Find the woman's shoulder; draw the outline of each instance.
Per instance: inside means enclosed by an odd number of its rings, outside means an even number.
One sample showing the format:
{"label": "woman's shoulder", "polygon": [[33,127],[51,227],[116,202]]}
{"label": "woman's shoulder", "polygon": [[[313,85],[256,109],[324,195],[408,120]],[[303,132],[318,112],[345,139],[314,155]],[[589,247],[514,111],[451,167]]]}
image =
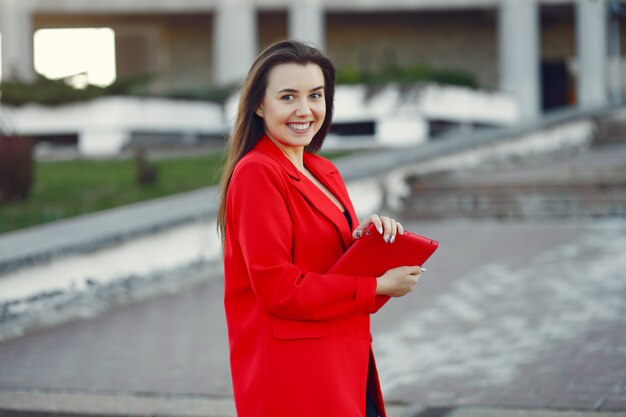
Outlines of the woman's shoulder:
{"label": "woman's shoulder", "polygon": [[305,153],[305,164],[309,165],[313,165],[317,167],[317,169],[329,173],[338,173],[338,169],[333,162],[322,156],[318,154],[310,153]]}
{"label": "woman's shoulder", "polygon": [[237,163],[233,172],[233,178],[243,176],[272,175],[270,176],[279,175],[280,169],[279,171],[280,166],[275,160],[268,155],[255,149],[253,149],[244,156]]}

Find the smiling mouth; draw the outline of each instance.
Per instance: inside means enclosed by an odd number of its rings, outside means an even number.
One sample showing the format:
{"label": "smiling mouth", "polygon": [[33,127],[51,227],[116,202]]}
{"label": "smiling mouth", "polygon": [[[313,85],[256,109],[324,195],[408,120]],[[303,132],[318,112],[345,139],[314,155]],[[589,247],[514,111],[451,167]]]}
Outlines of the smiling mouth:
{"label": "smiling mouth", "polygon": [[290,129],[300,132],[304,132],[308,130],[312,124],[312,122],[307,122],[305,123],[289,123],[287,124]]}

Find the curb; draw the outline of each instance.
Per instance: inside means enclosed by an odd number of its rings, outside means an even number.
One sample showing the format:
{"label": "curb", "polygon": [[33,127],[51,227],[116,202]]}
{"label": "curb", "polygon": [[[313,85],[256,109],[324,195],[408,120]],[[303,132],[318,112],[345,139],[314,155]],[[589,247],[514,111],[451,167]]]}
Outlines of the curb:
{"label": "curb", "polygon": [[[0,416],[48,417],[65,415],[82,416],[129,416],[134,415],[168,417],[237,417],[232,397],[223,397],[203,395],[173,395],[146,393],[78,392],[68,391],[7,390],[0,392]],[[390,404],[387,408],[388,417],[626,417],[626,412],[595,412],[576,410],[555,410],[494,407],[486,406],[426,407],[413,404]]]}
{"label": "curb", "polygon": [[0,234],[0,275],[28,266],[43,263],[71,254],[94,252],[101,249],[117,245],[131,239],[156,233],[163,230],[209,217],[215,213],[217,208],[214,198],[216,187],[210,187],[131,204],[97,212],[82,215],[16,231]]}
{"label": "curb", "polygon": [[99,415],[116,416],[128,416],[133,415],[150,416],[203,417],[237,417],[232,398],[226,398],[203,396],[196,396],[114,393],[105,393],[58,391],[0,391],[0,415],[4,416],[6,411],[23,412],[36,412],[42,417],[46,415],[71,414],[79,416]]}

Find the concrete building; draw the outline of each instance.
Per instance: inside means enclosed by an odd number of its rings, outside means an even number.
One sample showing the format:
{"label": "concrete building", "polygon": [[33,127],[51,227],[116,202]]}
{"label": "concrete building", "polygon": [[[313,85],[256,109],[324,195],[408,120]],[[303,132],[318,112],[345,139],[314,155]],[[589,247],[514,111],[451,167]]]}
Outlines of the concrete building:
{"label": "concrete building", "polygon": [[[421,62],[434,67],[463,69],[472,73],[483,88],[508,90],[518,98],[525,119],[534,120],[545,109],[576,103],[583,107],[604,106],[609,102],[609,63],[607,30],[611,21],[609,11],[612,0],[389,0],[382,2],[362,0],[109,0],[105,2],[85,0],[0,0],[0,32],[2,36],[2,73],[4,78],[34,78],[32,35],[36,29],[46,28],[89,27],[109,27],[115,30],[117,77],[140,73],[150,73],[158,76],[154,88],[163,91],[213,85],[228,85],[240,81],[257,52],[274,41],[288,37],[313,42],[330,54],[338,68],[353,68],[371,70],[390,65],[406,66]],[[620,53],[614,71],[612,90],[622,90],[618,75],[622,58]],[[613,41],[626,37],[622,32]]]}

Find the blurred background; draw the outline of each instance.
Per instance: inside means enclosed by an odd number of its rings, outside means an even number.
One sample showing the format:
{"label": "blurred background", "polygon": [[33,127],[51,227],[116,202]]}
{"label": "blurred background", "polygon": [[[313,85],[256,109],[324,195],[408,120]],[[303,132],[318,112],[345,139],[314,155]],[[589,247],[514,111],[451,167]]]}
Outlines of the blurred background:
{"label": "blurred background", "polygon": [[215,223],[217,191],[225,143],[234,119],[239,87],[256,54],[275,41],[291,37],[315,44],[330,56],[338,71],[333,125],[321,151],[340,168],[359,216],[382,212],[401,220],[407,229],[440,241],[440,248],[427,263],[428,271],[413,294],[390,303],[372,319],[374,346],[390,416],[626,415],[626,175],[626,72],[621,44],[626,40],[626,2],[615,0],[232,0],[0,0],[0,416],[88,415],[234,416],[223,305],[221,251]]}

